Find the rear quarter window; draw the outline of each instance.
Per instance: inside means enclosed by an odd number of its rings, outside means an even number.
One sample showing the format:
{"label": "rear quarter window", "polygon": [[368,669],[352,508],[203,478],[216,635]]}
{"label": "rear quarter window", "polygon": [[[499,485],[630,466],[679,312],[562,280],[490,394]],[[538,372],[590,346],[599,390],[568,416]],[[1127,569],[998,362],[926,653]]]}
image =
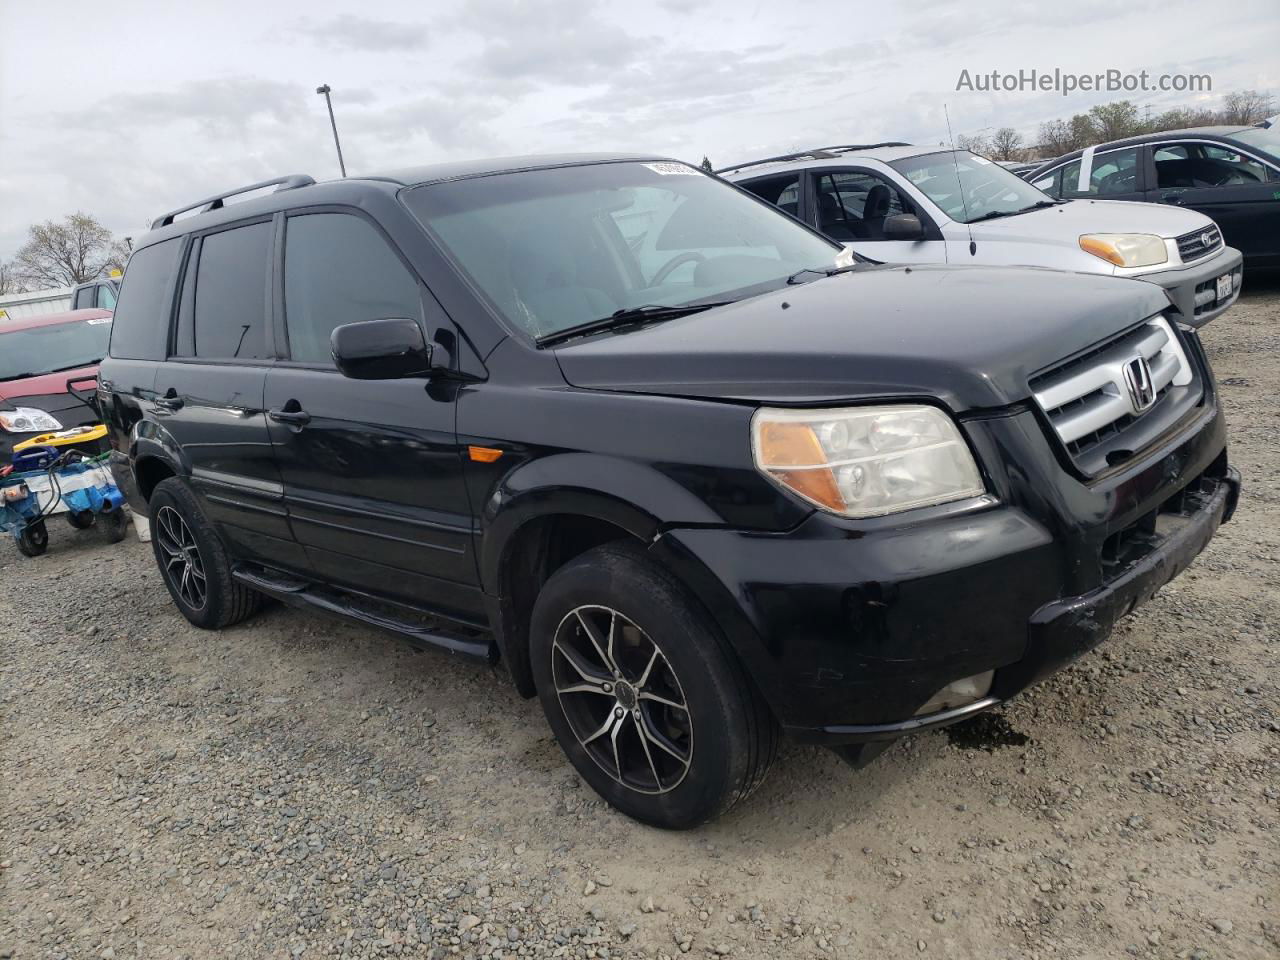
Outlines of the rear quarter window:
{"label": "rear quarter window", "polygon": [[161,360],[165,359],[173,293],[173,281],[182,244],[181,237],[138,249],[130,259],[125,272],[115,312],[109,351],[111,357],[120,359]]}

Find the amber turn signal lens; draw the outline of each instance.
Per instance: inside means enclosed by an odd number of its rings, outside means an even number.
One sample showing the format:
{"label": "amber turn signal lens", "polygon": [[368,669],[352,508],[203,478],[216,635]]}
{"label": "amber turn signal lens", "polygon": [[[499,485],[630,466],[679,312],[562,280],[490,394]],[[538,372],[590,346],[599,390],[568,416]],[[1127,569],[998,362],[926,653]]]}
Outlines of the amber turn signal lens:
{"label": "amber turn signal lens", "polygon": [[468,450],[470,459],[477,462],[486,463],[492,463],[499,459],[502,455],[503,451],[499,449],[473,445],[469,445]]}
{"label": "amber turn signal lens", "polygon": [[1085,251],[1110,262],[1117,266],[1125,267],[1125,259],[1116,249],[1114,245],[1092,236],[1084,236],[1079,240],[1080,247]]}
{"label": "amber turn signal lens", "polygon": [[[761,464],[785,484],[802,495],[834,511],[843,511],[845,506],[831,469],[825,466],[828,458],[810,424],[799,422],[774,421],[761,423],[759,435],[759,452]],[[811,469],[786,469],[789,467],[807,467]]]}

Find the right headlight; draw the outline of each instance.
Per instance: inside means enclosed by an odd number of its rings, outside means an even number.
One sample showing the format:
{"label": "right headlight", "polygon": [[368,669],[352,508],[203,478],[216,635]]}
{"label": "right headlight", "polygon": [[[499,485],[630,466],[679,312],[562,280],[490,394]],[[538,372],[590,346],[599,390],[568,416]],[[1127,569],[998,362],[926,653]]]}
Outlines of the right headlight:
{"label": "right headlight", "polygon": [[1164,240],[1158,236],[1139,234],[1087,234],[1079,237],[1079,244],[1082,250],[1120,267],[1134,268],[1159,265],[1168,262],[1168,252]]}
{"label": "right headlight", "polygon": [[8,411],[0,411],[0,428],[10,432],[20,433],[35,432],[48,432],[59,431],[63,428],[58,420],[46,412],[35,408],[18,407]]}
{"label": "right headlight", "polygon": [[985,492],[978,468],[954,421],[941,410],[924,404],[827,409],[759,408],[752,420],[752,448],[756,468],[779,484],[825,510],[852,518],[870,517],[977,496]]}

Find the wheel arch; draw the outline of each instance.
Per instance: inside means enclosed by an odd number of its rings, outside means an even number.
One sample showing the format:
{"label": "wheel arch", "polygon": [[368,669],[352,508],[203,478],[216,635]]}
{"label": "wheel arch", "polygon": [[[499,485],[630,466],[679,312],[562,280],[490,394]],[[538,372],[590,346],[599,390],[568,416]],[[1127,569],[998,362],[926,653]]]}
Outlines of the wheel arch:
{"label": "wheel arch", "polygon": [[626,539],[647,546],[661,529],[657,519],[627,502],[591,490],[564,489],[531,491],[511,502],[487,525],[481,553],[481,575],[490,608],[490,620],[499,654],[521,695],[529,699],[536,694],[529,659],[529,629],[533,606],[544,583],[555,571],[592,548],[608,542]]}

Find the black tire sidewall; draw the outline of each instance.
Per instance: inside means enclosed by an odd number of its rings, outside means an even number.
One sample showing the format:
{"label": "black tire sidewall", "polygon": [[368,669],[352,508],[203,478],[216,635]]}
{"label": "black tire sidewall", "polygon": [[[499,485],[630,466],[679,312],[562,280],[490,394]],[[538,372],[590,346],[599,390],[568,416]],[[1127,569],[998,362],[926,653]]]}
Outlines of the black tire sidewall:
{"label": "black tire sidewall", "polygon": [[40,520],[26,525],[17,541],[18,550],[24,555],[32,558],[43,555],[47,551],[48,543],[48,531],[44,520]]}
{"label": "black tire sidewall", "polygon": [[[608,803],[637,820],[668,829],[686,829],[713,819],[735,802],[748,776],[748,709],[740,670],[718,634],[717,628],[677,583],[638,551],[608,545],[590,551],[550,577],[536,601],[531,623],[532,668],[540,702],[556,738],[579,773]],[[631,620],[657,643],[677,677],[688,706],[693,733],[693,758],[683,782],[667,793],[652,795],[629,789],[602,770],[576,738],[555,693],[551,670],[551,642],[562,619],[578,606],[595,604],[613,608]]]}
{"label": "black tire sidewall", "polygon": [[162,507],[169,507],[176,511],[186,524],[196,542],[206,577],[206,599],[203,608],[195,609],[183,599],[164,570],[165,558],[159,542],[159,531],[153,528],[151,542],[159,574],[176,606],[193,625],[207,629],[218,629],[231,621],[232,594],[235,589],[227,552],[216,532],[203,513],[195,496],[183,480],[171,477],[157,485],[149,501],[149,514],[157,520]]}

